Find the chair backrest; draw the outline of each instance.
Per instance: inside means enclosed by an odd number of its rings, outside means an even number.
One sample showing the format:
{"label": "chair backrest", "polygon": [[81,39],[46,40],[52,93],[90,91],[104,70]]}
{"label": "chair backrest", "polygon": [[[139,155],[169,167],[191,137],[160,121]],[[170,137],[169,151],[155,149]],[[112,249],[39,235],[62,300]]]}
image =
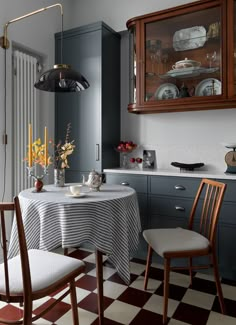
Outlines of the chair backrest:
{"label": "chair backrest", "polygon": [[10,290],[10,283],[9,271],[8,248],[8,243],[6,233],[6,218],[13,216],[7,212],[11,211],[14,212],[14,216],[16,220],[18,235],[19,247],[21,263],[22,271],[22,278],[25,298],[30,299],[32,290],[31,285],[29,262],[27,248],[24,230],[22,219],[21,211],[18,197],[15,197],[13,202],[8,203],[4,202],[0,202],[1,224],[1,242],[3,257],[4,279],[1,279],[1,283],[3,280],[5,283],[5,293],[0,292],[0,299],[8,302],[12,302],[12,296]]}
{"label": "chair backrest", "polygon": [[217,181],[206,179],[202,179],[194,201],[190,215],[189,224],[189,229],[193,229],[197,231],[206,237],[207,237],[211,244],[214,245],[217,225],[220,210],[223,200],[226,187],[226,184]]}

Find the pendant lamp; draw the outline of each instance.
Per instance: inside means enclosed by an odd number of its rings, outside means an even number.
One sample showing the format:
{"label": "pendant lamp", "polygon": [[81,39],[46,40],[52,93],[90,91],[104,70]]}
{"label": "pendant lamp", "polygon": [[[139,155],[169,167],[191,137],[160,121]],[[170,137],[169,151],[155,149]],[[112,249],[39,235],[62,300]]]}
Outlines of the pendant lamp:
{"label": "pendant lamp", "polygon": [[[66,64],[61,63],[54,65],[53,69],[47,71],[42,74],[39,79],[34,85],[37,89],[52,92],[78,92],[86,89],[90,86],[88,82],[85,77],[78,72],[74,71],[70,66]],[[0,43],[1,47],[5,49],[9,48],[9,42],[7,38],[7,27],[13,23],[54,7],[59,6],[61,11],[61,62],[63,58],[63,10],[61,4],[58,3],[53,5],[43,8],[37,10],[29,13],[20,17],[14,19],[6,23],[4,27],[4,36],[0,38]]]}
{"label": "pendant lamp", "polygon": [[34,86],[38,89],[47,91],[56,92],[78,92],[85,89],[89,87],[89,83],[80,73],[73,70],[71,68],[69,65],[62,64],[54,65],[54,68],[43,73],[35,84]]}

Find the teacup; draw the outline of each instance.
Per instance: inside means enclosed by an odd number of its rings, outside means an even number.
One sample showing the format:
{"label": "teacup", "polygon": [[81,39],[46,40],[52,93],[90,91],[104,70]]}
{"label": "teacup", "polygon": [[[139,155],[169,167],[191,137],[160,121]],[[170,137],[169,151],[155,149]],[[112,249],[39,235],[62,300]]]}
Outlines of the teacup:
{"label": "teacup", "polygon": [[75,184],[77,185],[72,185],[69,187],[71,194],[76,196],[80,195],[80,191],[82,186],[81,184]]}

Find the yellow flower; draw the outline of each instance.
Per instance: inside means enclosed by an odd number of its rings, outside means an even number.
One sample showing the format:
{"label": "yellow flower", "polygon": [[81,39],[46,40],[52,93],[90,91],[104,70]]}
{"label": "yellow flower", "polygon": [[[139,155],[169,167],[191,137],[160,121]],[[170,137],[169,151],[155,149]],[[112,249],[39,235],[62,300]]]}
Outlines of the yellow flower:
{"label": "yellow flower", "polygon": [[55,158],[55,168],[69,168],[68,161],[67,157],[72,154],[75,148],[74,141],[69,142],[69,137],[71,128],[71,124],[70,123],[67,125],[67,129],[65,142],[62,146],[61,142],[58,143],[58,145],[56,145]]}
{"label": "yellow flower", "polygon": [[[39,138],[33,142],[32,145],[32,161],[34,164],[38,164],[42,166],[43,168],[45,165],[45,144],[42,144],[41,139]],[[53,164],[50,156],[48,156],[47,165]],[[28,161],[29,153],[28,153],[26,158],[24,160]]]}

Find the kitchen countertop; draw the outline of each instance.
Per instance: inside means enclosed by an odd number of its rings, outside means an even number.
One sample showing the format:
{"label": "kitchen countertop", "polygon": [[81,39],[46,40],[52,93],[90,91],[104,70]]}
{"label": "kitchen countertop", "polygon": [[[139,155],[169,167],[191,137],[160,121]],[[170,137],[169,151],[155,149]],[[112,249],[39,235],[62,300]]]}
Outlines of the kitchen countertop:
{"label": "kitchen countertop", "polygon": [[106,173],[128,174],[141,175],[165,176],[176,176],[185,177],[206,178],[212,178],[223,179],[236,180],[236,174],[232,174],[221,172],[213,171],[215,172],[197,170],[193,171],[180,171],[179,169],[173,170],[158,170],[160,169],[147,170],[131,168],[124,169],[120,168],[114,168],[112,169],[104,169],[103,172]]}

